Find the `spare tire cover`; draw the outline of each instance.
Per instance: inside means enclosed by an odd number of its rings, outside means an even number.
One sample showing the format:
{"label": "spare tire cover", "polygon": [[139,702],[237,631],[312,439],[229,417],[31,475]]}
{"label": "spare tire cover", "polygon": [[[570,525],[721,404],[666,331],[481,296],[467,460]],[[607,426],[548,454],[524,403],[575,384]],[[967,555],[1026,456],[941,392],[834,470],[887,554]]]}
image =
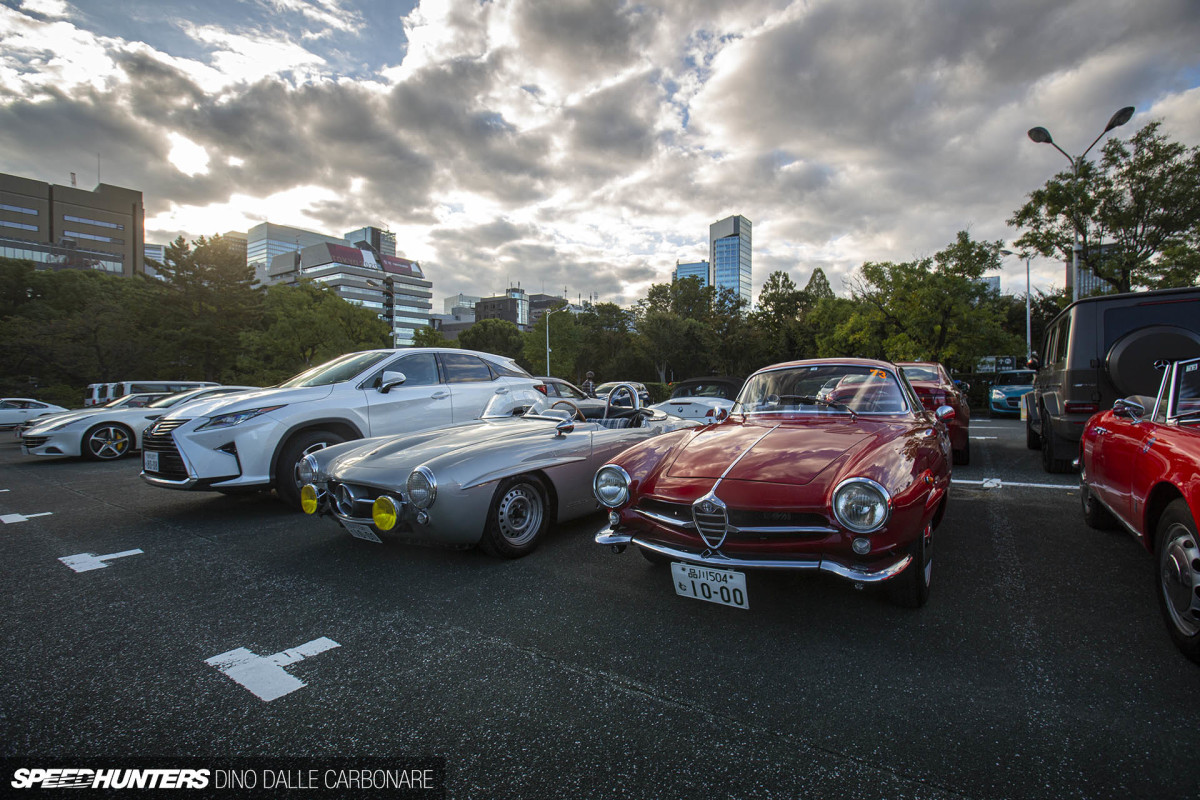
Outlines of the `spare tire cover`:
{"label": "spare tire cover", "polygon": [[1200,357],[1200,334],[1185,328],[1167,325],[1156,325],[1139,329],[1126,334],[1115,342],[1106,357],[1105,364],[1110,378],[1122,397],[1137,394],[1156,396],[1163,374],[1154,368],[1154,362],[1164,359],[1170,361]]}

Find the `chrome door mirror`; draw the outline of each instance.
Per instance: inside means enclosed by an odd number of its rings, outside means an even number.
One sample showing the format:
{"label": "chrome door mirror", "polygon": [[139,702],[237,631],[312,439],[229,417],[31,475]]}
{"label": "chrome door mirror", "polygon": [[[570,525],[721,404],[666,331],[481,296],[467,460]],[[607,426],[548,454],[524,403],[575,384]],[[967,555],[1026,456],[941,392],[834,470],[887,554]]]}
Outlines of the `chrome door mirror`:
{"label": "chrome door mirror", "polygon": [[573,432],[575,428],[575,420],[571,418],[559,421],[555,426],[556,436],[560,437]]}
{"label": "chrome door mirror", "polygon": [[388,393],[391,389],[404,383],[407,379],[405,374],[401,372],[391,371],[385,371],[382,376],[379,391],[384,394]]}
{"label": "chrome door mirror", "polygon": [[935,412],[935,416],[939,421],[946,422],[955,418],[956,414],[954,408],[948,405],[944,405],[937,408]]}
{"label": "chrome door mirror", "polygon": [[1144,417],[1146,410],[1143,404],[1131,397],[1126,397],[1115,401],[1113,407],[1113,412],[1115,416],[1128,419],[1135,421],[1139,421]]}

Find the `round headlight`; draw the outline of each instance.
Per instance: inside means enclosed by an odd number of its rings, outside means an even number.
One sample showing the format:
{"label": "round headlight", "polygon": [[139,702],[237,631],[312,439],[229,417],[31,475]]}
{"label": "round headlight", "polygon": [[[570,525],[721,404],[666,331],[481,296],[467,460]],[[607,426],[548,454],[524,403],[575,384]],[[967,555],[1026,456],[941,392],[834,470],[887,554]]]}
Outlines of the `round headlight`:
{"label": "round headlight", "polygon": [[377,498],[372,505],[372,519],[377,528],[383,531],[388,531],[394,528],[398,522],[399,513],[397,504],[391,497],[384,495]]}
{"label": "round headlight", "polygon": [[319,472],[316,459],[314,455],[310,454],[303,457],[297,464],[297,476],[302,484],[313,483],[317,481]]}
{"label": "round headlight", "polygon": [[838,485],[833,494],[833,508],[834,516],[841,525],[856,533],[869,533],[878,530],[886,523],[890,513],[890,499],[887,492],[876,482],[866,478],[851,478]]}
{"label": "round headlight", "polygon": [[598,501],[603,505],[609,508],[619,508],[629,500],[629,488],[631,481],[630,476],[620,466],[610,464],[600,467],[594,479],[594,493]]}
{"label": "round headlight", "polygon": [[427,509],[435,503],[437,488],[436,481],[432,472],[426,467],[420,466],[408,476],[406,487],[409,501],[418,509]]}

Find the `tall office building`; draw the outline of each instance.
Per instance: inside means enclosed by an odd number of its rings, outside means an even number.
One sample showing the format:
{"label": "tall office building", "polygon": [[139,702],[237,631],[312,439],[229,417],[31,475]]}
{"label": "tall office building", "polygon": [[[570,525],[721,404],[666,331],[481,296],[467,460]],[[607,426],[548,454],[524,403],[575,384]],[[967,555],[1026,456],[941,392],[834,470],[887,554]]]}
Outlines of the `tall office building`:
{"label": "tall office building", "polygon": [[707,261],[684,263],[677,262],[676,267],[672,275],[672,282],[687,278],[695,278],[704,286],[710,285],[710,263]]}
{"label": "tall office building", "polygon": [[276,255],[267,273],[268,283],[296,284],[303,278],[326,285],[347,301],[376,311],[391,328],[393,346],[400,347],[413,345],[415,329],[429,326],[432,308],[432,282],[426,279],[418,262],[399,257],[379,255],[369,249],[355,248],[344,244],[321,243],[303,248],[299,253],[292,252]]}
{"label": "tall office building", "polygon": [[321,244],[333,244],[346,245],[345,239],[296,228],[265,222],[251,228],[247,233],[247,248],[246,253],[247,265],[255,269],[256,279],[265,284],[269,282],[269,270],[273,267],[275,258],[283,254],[301,252],[304,248]]}
{"label": "tall office building", "polygon": [[355,247],[366,245],[366,249],[372,249],[380,255],[394,257],[396,253],[396,238],[395,233],[372,226],[368,226],[346,233],[343,239]]}
{"label": "tall office building", "polygon": [[530,329],[530,301],[526,292],[518,287],[510,287],[504,295],[486,298],[482,298],[475,306],[475,317],[477,321],[482,319],[495,318],[507,320],[514,323],[522,332]]}
{"label": "tall office building", "polygon": [[143,272],[144,214],[142,192],[102,183],[92,191],[52,184],[0,173],[0,256],[17,259],[28,259],[47,269],[93,269],[126,276]]}
{"label": "tall office building", "polygon": [[718,289],[726,288],[743,298],[748,308],[751,301],[752,259],[752,223],[743,216],[735,215],[718,221],[710,225],[710,248],[711,284]]}

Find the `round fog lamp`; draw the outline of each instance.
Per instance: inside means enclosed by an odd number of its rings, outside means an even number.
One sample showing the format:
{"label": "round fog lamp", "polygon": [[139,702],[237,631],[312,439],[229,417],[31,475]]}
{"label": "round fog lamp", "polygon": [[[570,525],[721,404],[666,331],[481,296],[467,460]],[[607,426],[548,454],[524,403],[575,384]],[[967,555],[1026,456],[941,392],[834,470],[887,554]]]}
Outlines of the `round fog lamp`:
{"label": "round fog lamp", "polygon": [[314,484],[308,483],[301,488],[300,495],[300,502],[302,510],[309,515],[316,513],[319,505],[318,492]]}
{"label": "round fog lamp", "polygon": [[614,510],[610,512],[609,517],[609,522],[611,527],[615,528],[619,525],[620,521],[620,513]]}
{"label": "round fog lamp", "polygon": [[855,553],[859,555],[867,555],[871,549],[871,542],[868,538],[855,538],[852,543],[852,548]]}
{"label": "round fog lamp", "polygon": [[398,509],[394,500],[385,495],[376,499],[372,506],[372,519],[377,528],[383,531],[390,531],[396,526],[398,519]]}

